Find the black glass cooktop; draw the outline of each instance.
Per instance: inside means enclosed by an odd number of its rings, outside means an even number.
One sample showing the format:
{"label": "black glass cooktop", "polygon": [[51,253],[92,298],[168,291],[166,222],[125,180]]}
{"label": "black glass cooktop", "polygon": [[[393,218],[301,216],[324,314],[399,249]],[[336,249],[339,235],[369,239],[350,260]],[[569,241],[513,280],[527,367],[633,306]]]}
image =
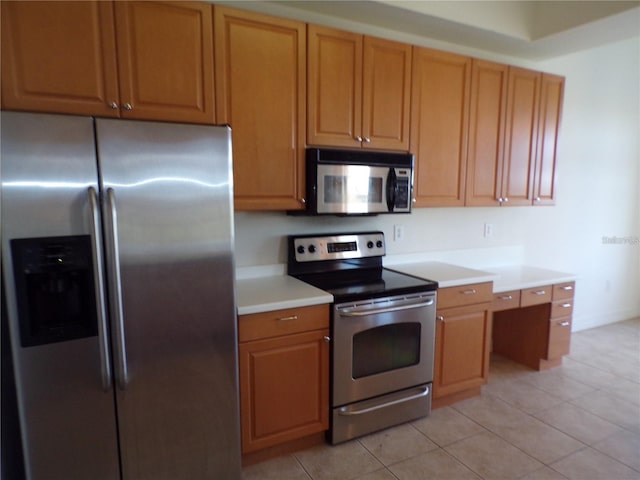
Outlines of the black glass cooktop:
{"label": "black glass cooktop", "polygon": [[348,273],[343,271],[330,274],[326,273],[322,274],[296,275],[297,278],[325,291],[333,295],[335,303],[339,303],[388,296],[437,290],[437,282],[423,279],[382,268],[374,269],[360,270]]}

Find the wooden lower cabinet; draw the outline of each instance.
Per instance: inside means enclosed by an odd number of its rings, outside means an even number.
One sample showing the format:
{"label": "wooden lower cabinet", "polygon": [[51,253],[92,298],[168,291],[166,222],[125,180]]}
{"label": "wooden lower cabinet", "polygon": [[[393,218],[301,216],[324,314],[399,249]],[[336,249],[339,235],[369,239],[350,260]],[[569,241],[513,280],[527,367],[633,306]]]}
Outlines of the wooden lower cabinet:
{"label": "wooden lower cabinet", "polygon": [[[328,306],[320,306],[276,312],[271,312],[271,316],[262,314],[241,316],[239,353],[242,448],[243,455],[281,445],[328,430],[329,396],[329,317]],[[317,325],[318,319],[324,317],[324,328],[282,335],[272,336],[281,325],[288,331],[298,330],[297,325],[304,331],[305,325]],[[254,334],[251,327],[258,327],[260,334]],[[273,328],[259,326],[271,323]],[[249,328],[243,328],[242,323],[248,324]],[[253,338],[249,341],[243,341],[244,338]],[[265,338],[254,339],[257,335]]]}
{"label": "wooden lower cabinet", "polygon": [[[494,308],[493,319],[493,352],[537,370],[541,370],[561,365],[563,356],[569,354],[572,321],[574,281],[560,284],[542,286],[519,291],[521,295],[520,303],[499,311]],[[514,296],[513,291],[495,295],[494,302],[499,302],[498,296]]]}
{"label": "wooden lower cabinet", "polygon": [[[481,302],[457,307],[439,308],[437,312],[433,393],[433,406],[437,408],[480,393],[480,387],[486,383],[488,376],[491,333],[491,302],[491,289],[485,290],[483,283],[475,287],[469,286],[461,288],[451,287],[453,289],[477,293],[468,295],[481,295],[474,300]],[[446,287],[438,292],[445,291],[444,299],[452,296]]]}

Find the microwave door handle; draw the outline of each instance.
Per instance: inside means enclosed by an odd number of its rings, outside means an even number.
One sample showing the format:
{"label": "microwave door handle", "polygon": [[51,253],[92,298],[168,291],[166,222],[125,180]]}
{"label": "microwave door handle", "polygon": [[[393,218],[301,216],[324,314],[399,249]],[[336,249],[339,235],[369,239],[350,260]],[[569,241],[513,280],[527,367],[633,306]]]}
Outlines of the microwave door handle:
{"label": "microwave door handle", "polygon": [[387,178],[387,183],[386,188],[387,192],[387,203],[388,211],[393,211],[395,204],[395,200],[397,188],[397,180],[394,168],[390,168]]}

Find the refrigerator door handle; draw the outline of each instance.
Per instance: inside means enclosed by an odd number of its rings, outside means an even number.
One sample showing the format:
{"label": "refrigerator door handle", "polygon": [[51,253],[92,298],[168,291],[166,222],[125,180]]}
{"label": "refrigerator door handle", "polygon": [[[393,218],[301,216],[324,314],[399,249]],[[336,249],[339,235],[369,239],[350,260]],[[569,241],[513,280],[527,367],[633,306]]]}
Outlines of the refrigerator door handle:
{"label": "refrigerator door handle", "polygon": [[116,382],[121,391],[126,388],[128,381],[128,377],[124,328],[121,275],[120,269],[116,203],[114,189],[108,188],[106,193],[107,209],[110,227],[109,249],[110,269],[110,294],[111,300],[112,320],[115,325],[115,341],[116,357],[115,361],[116,369]]}
{"label": "refrigerator door handle", "polygon": [[112,376],[108,340],[108,334],[106,316],[104,277],[103,256],[102,251],[99,208],[97,192],[95,188],[89,186],[88,195],[90,208],[91,234],[93,263],[94,267],[93,271],[97,313],[99,348],[100,354],[102,386],[104,391],[110,390],[112,382]]}

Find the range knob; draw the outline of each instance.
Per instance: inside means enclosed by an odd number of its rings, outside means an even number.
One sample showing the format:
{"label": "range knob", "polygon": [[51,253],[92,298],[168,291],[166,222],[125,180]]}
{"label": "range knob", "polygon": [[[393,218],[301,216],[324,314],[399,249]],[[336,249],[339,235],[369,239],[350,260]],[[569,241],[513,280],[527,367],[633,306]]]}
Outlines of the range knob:
{"label": "range knob", "polygon": [[367,246],[369,249],[373,248],[374,244],[373,241],[369,241],[367,242]]}
{"label": "range knob", "polygon": [[384,243],[380,240],[379,239],[376,243],[376,245],[378,248],[382,248],[383,244]]}
{"label": "range knob", "polygon": [[296,250],[297,250],[297,253],[301,254],[305,253],[305,247],[301,245],[299,245]]}
{"label": "range knob", "polygon": [[312,244],[313,245],[309,245],[308,248],[309,253],[315,253],[316,251],[316,247]]}

